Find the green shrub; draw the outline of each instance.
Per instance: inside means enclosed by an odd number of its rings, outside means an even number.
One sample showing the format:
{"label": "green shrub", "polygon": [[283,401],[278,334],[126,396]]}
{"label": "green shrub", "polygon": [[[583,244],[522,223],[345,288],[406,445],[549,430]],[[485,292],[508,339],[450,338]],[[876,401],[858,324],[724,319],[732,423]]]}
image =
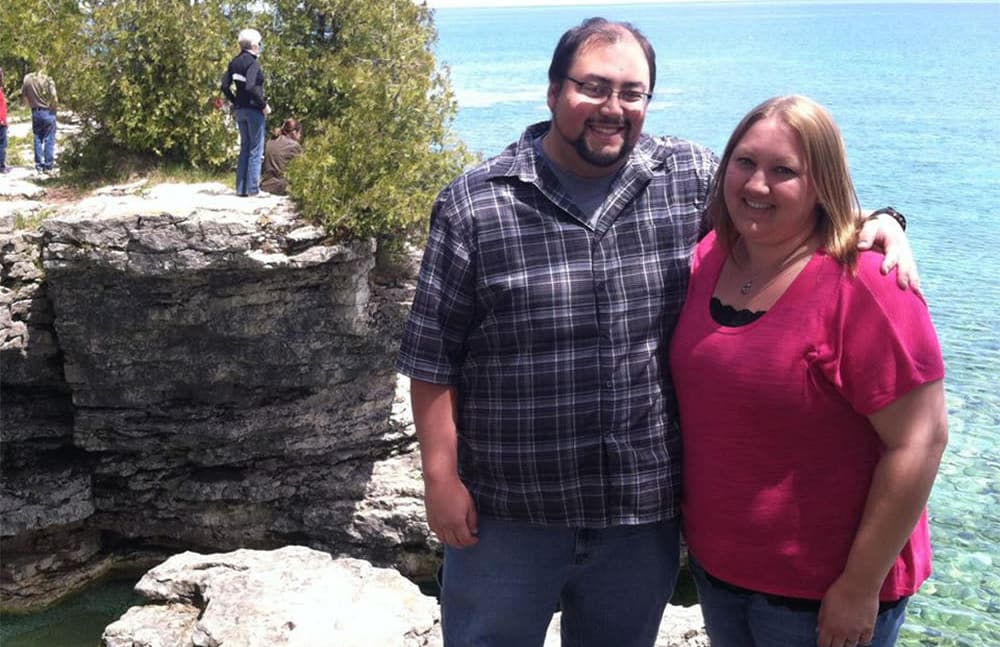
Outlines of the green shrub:
{"label": "green shrub", "polygon": [[269,99],[278,121],[289,115],[303,120],[305,151],[289,168],[290,194],[306,216],[324,224],[330,233],[339,237],[388,237],[412,233],[416,225],[425,222],[436,193],[471,160],[463,146],[449,139],[449,127],[457,109],[446,77],[438,72],[431,48],[436,37],[429,9],[410,0],[386,0],[376,3],[359,0],[275,0],[273,28],[265,35],[264,63]]}
{"label": "green shrub", "polygon": [[61,98],[72,105],[84,125],[81,139],[71,147],[64,166],[104,171],[116,165],[115,157],[150,158],[155,161],[183,162],[193,167],[217,167],[229,162],[234,134],[227,122],[229,112],[218,104],[220,76],[235,47],[231,26],[217,0],[194,2],[187,0],[112,0],[92,4],[85,26],[81,53],[64,62],[72,72],[72,86],[60,89]]}

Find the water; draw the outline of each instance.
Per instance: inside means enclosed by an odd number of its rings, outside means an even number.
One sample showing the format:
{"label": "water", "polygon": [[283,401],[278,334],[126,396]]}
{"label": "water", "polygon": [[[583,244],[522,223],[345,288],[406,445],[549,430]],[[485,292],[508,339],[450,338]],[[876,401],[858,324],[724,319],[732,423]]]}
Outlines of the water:
{"label": "water", "polygon": [[658,81],[646,121],[647,132],[683,136],[721,151],[734,125],[750,107],[775,94],[800,93],[815,97],[831,110],[844,132],[858,193],[866,206],[894,205],[909,217],[911,241],[919,259],[924,288],[942,342],[948,371],[947,386],[951,439],[930,503],[936,572],[912,603],[900,645],[980,646],[1000,644],[1000,394],[1000,286],[990,259],[1000,247],[1000,106],[1000,2],[972,4],[834,4],[811,2],[764,2],[520,8],[439,9],[436,13],[439,60],[449,65],[460,109],[455,125],[458,135],[474,150],[491,156],[516,139],[525,125],[548,118],[545,100],[547,70],[553,47],[565,29],[594,14],[635,23],[657,48]]}
{"label": "water", "polygon": [[13,616],[5,615],[0,618],[0,643],[5,647],[94,647],[99,644],[104,628],[116,620],[131,606],[142,603],[143,599],[132,591],[139,576],[123,574],[121,578],[107,579],[70,597],[52,609],[27,616]]}

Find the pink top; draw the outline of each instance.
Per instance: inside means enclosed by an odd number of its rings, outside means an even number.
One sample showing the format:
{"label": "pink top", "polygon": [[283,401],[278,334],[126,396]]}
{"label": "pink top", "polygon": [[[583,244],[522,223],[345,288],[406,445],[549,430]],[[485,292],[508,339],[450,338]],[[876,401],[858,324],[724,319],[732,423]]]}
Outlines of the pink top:
{"label": "pink top", "polygon": [[7,125],[7,104],[5,94],[2,86],[0,86],[0,126]]}
{"label": "pink top", "polygon": [[[819,600],[842,571],[860,520],[881,444],[867,417],[920,385],[943,378],[944,368],[939,344],[925,303],[914,292],[899,290],[894,279],[879,274],[880,254],[861,253],[857,276],[851,280],[837,261],[819,250],[779,300],[760,319],[741,327],[722,327],[712,319],[708,306],[726,256],[712,233],[697,248],[686,302],[671,342],[671,367],[679,401],[683,443],[683,531],[691,551],[709,573],[734,585],[771,594]],[[915,592],[932,571],[926,510],[881,588],[880,599],[889,601]]]}

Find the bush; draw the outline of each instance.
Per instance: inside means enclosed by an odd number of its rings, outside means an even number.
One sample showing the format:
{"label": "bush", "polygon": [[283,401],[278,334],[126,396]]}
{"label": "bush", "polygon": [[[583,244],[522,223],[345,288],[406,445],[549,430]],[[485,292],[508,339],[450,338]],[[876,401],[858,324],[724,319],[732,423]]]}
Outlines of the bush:
{"label": "bush", "polygon": [[114,165],[109,156],[149,157],[156,161],[183,162],[194,167],[218,167],[230,161],[233,133],[228,124],[228,112],[216,100],[220,95],[218,84],[227,60],[235,53],[231,26],[217,0],[194,2],[187,0],[113,0],[94,4],[86,22],[81,53],[66,60],[66,66],[72,71],[73,85],[60,89],[64,104],[68,100],[83,122],[83,137],[66,158],[69,166],[76,164],[92,171],[95,163],[106,170]]}
{"label": "bush", "polygon": [[429,9],[410,0],[385,0],[375,3],[358,0],[275,0],[273,29],[265,35],[266,55],[264,62],[269,100],[280,119],[291,115],[303,120],[305,151],[289,168],[290,194],[305,215],[323,224],[331,234],[340,237],[387,237],[413,232],[417,224],[425,222],[436,193],[471,160],[463,146],[449,139],[449,127],[457,109],[446,77],[438,73],[431,48],[436,38]]}

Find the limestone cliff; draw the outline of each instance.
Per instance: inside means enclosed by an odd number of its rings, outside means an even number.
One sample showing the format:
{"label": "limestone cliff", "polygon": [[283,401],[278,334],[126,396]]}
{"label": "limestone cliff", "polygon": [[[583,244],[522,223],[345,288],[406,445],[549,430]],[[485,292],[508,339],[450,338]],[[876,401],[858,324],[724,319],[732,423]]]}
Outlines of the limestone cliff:
{"label": "limestone cliff", "polygon": [[335,554],[360,557],[417,577],[435,568],[435,546],[424,523],[414,445],[392,367],[407,296],[405,287],[373,281],[374,251],[370,244],[332,245],[319,230],[299,220],[285,198],[237,198],[221,185],[161,185],[99,195],[62,208],[33,231],[15,230],[9,215],[0,229],[0,419],[2,459],[0,596],[4,610],[27,609],[45,605],[123,561],[191,549],[213,551],[303,544]]}

